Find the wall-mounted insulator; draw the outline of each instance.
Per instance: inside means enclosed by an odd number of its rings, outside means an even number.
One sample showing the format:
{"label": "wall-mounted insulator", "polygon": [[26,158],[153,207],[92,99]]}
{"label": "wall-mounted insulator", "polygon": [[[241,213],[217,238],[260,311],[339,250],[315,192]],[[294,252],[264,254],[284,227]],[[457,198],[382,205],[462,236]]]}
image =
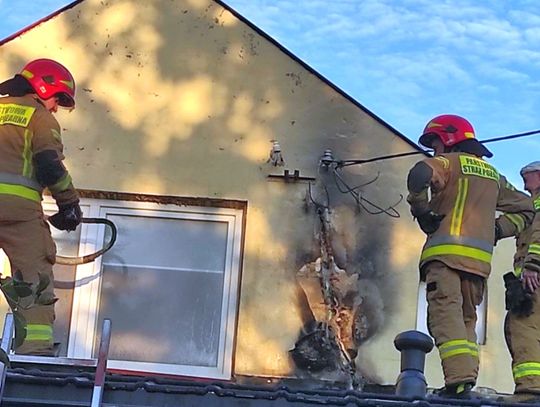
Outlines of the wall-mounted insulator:
{"label": "wall-mounted insulator", "polygon": [[281,149],[281,147],[278,141],[274,140],[272,142],[272,147],[270,151],[270,155],[267,161],[268,162],[270,163],[274,166],[284,166],[285,164],[282,154]]}
{"label": "wall-mounted insulator", "polygon": [[334,161],[333,155],[331,149],[326,149],[323,154],[320,160],[320,166],[322,166],[328,168]]}
{"label": "wall-mounted insulator", "polygon": [[427,383],[424,374],[425,356],[434,348],[433,340],[427,335],[418,331],[413,330],[399,333],[394,340],[394,344],[397,350],[401,351],[401,372],[397,379],[396,386],[396,394],[400,396],[420,398],[425,398],[427,389]]}

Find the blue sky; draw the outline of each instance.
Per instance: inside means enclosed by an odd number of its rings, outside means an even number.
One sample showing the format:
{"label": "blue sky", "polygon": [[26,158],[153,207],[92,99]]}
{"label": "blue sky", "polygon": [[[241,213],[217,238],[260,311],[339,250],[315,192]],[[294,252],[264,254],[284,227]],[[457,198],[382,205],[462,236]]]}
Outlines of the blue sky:
{"label": "blue sky", "polygon": [[[224,0],[232,7],[308,64],[403,134],[415,141],[429,119],[441,113],[456,113],[468,118],[473,124],[480,139],[540,129],[540,1],[534,0],[399,0]],[[532,136],[525,139],[489,144],[495,156],[491,161],[520,188],[519,168],[528,162],[540,159],[540,136]],[[5,37],[70,2],[60,0],[32,0],[27,10],[14,0],[0,0],[0,39]]]}

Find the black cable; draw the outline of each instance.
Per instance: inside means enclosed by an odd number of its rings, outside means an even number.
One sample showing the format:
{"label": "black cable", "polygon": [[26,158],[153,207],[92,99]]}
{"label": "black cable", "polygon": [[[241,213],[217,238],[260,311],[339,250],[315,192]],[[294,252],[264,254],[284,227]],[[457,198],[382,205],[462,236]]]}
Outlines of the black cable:
{"label": "black cable", "polygon": [[388,155],[376,157],[368,159],[347,160],[343,160],[337,161],[337,167],[344,167],[354,165],[361,164],[389,159],[397,158],[414,155],[427,153],[429,151],[423,150],[421,151],[417,151],[402,153]]}
{"label": "black cable", "polygon": [[540,130],[536,130],[532,131],[505,136],[504,136],[488,139],[481,141],[481,143],[487,143],[500,141],[518,138],[539,134]]}
{"label": "black cable", "polygon": [[[429,153],[429,150],[421,150],[417,151],[409,152],[380,156],[367,159],[345,160],[335,160],[337,167],[344,167],[354,165],[362,164],[390,159],[403,157],[408,156],[421,154],[425,154]],[[535,135],[540,134],[540,130],[531,131],[520,133],[488,139],[480,141],[483,144],[513,139]]]}

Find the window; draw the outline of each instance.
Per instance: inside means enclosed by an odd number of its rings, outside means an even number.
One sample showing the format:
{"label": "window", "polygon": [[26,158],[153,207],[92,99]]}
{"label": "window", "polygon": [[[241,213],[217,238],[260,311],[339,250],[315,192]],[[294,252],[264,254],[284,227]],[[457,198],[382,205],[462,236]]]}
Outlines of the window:
{"label": "window", "polygon": [[[417,330],[429,335],[427,327],[427,310],[428,306],[426,296],[426,283],[422,281],[419,286],[418,295],[418,304],[416,328]],[[487,284],[486,286],[482,303],[477,308],[477,321],[476,325],[477,343],[480,345],[484,345],[486,340],[487,312]]]}
{"label": "window", "polygon": [[[117,242],[112,249],[92,263],[75,267],[55,265],[55,285],[58,298],[55,340],[61,342],[61,355],[73,358],[87,359],[97,357],[102,322],[105,317],[112,320],[112,337],[110,346],[108,367],[114,369],[217,378],[230,378],[231,372],[238,293],[243,214],[243,209],[167,205],[146,202],[83,199],[80,204],[86,217],[104,217],[114,222],[118,230]],[[59,254],[72,256],[97,251],[108,239],[108,229],[101,225],[85,224],[72,233],[53,231]],[[45,212],[54,212],[57,206],[51,201],[45,201],[44,206]]]}

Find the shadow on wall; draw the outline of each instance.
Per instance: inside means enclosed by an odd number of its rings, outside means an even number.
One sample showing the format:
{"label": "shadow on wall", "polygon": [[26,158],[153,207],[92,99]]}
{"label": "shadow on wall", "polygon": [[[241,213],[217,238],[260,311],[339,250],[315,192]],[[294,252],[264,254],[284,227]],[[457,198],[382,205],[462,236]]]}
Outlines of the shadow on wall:
{"label": "shadow on wall", "polygon": [[[11,72],[16,72],[31,58],[50,56],[59,59],[74,72],[78,85],[78,107],[73,114],[59,114],[65,140],[67,164],[79,188],[158,194],[200,196],[249,200],[248,222],[239,329],[250,339],[238,343],[246,359],[244,371],[282,356],[284,346],[293,347],[300,326],[286,312],[286,305],[296,298],[295,273],[319,257],[317,214],[304,212],[305,184],[283,187],[267,186],[267,161],[271,140],[280,139],[286,161],[303,172],[316,173],[318,161],[324,149],[330,148],[344,155],[353,153],[374,156],[377,151],[387,153],[395,147],[395,137],[360,110],[219,5],[211,0],[180,0],[164,2],[96,1],[87,0],[52,20],[24,34],[21,42],[15,40],[1,47],[0,54]],[[331,200],[332,245],[336,265],[350,275],[358,275],[357,290],[365,307],[361,319],[365,332],[362,341],[373,336],[384,322],[384,314],[392,309],[391,265],[387,256],[392,222],[356,209],[350,197],[342,194],[327,180],[322,180],[328,187]],[[384,189],[384,178],[368,187],[373,197],[393,204],[398,193]],[[376,131],[388,134],[374,145],[372,136]],[[256,356],[260,342],[268,349],[267,356]],[[253,231],[254,219],[261,219],[262,227]],[[284,332],[276,334],[276,326],[284,325]],[[282,375],[285,363],[276,367]],[[389,164],[389,171],[398,171],[396,166]],[[363,178],[351,173],[354,181]]]}

